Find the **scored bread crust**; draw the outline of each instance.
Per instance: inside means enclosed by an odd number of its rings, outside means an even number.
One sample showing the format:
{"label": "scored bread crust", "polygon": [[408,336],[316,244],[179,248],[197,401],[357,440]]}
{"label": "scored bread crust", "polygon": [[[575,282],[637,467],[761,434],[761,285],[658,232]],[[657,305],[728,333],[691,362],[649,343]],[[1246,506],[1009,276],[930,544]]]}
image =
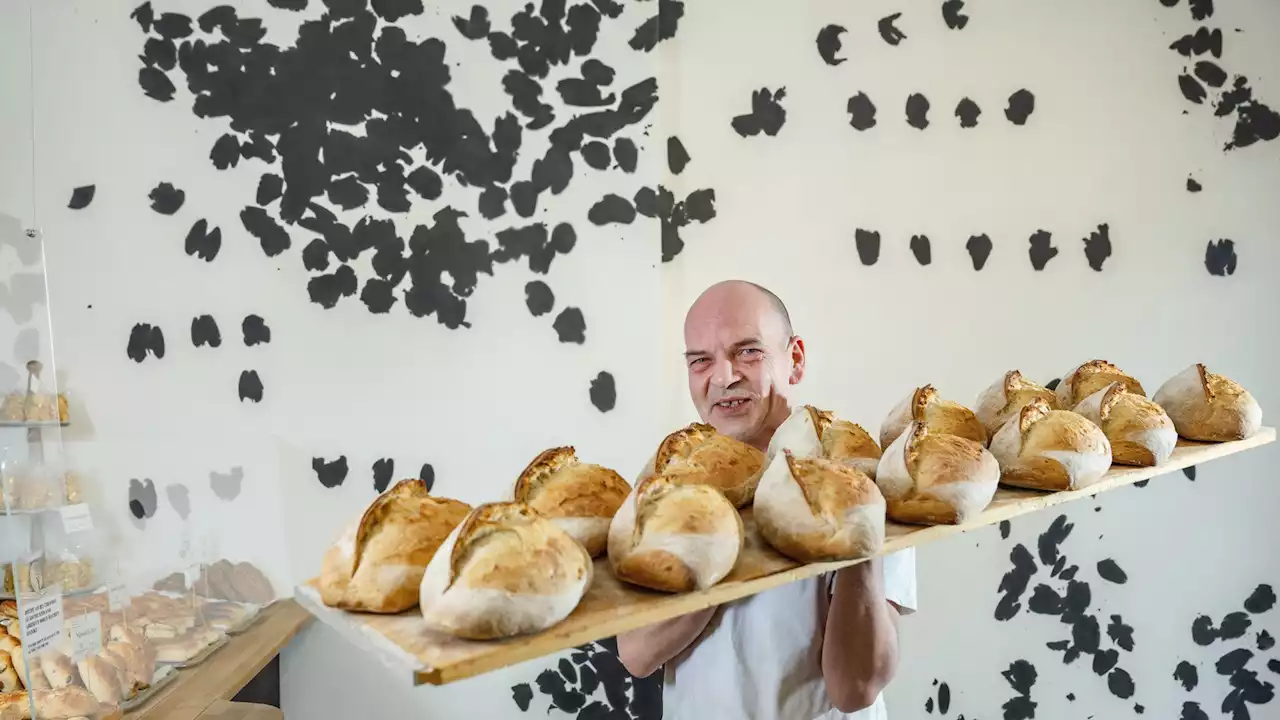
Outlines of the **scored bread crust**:
{"label": "scored bread crust", "polygon": [[757,482],[767,463],[767,456],[758,449],[718,432],[710,424],[692,423],[668,435],[659,446],[651,463],[637,484],[648,477],[665,474],[674,481],[705,484],[720,490],[736,509],[752,502]]}
{"label": "scored bread crust", "polygon": [[1173,452],[1177,441],[1177,434],[1173,422],[1159,405],[1146,397],[1126,391],[1122,383],[1113,383],[1081,401],[1073,410],[1101,428],[1111,444],[1113,464],[1149,467],[1164,463]]}
{"label": "scored bread crust", "polygon": [[765,541],[781,553],[800,562],[847,560],[869,557],[877,553],[884,543],[885,500],[874,482],[866,474],[841,462],[821,457],[801,458],[784,448],[783,453],[774,458],[761,480],[754,505],[754,517]]}
{"label": "scored bread crust", "polygon": [[1035,400],[1023,408],[1017,418],[1012,419],[998,431],[991,444],[991,450],[1001,466],[1001,482],[1007,485],[1030,489],[1055,491],[1081,489],[1095,483],[1103,477],[1112,464],[1110,441],[1100,427],[1080,414],[1063,410],[1052,410],[1045,401]]}
{"label": "scored bread crust", "polygon": [[767,459],[770,466],[783,450],[788,450],[798,458],[823,457],[850,466],[874,479],[877,464],[881,455],[881,449],[867,431],[859,425],[837,417],[834,412],[819,409],[811,405],[804,405],[795,409],[775,432],[769,444]]}
{"label": "scored bread crust", "polygon": [[631,490],[630,486],[617,472],[603,466],[579,462],[572,446],[547,449],[539,454],[525,469],[516,481],[513,494],[515,500],[548,517],[584,546],[593,558],[605,552],[609,522]]}
{"label": "scored bread crust", "polygon": [[979,395],[975,403],[974,412],[985,428],[989,437],[993,436],[1006,422],[1020,412],[1021,408],[1031,401],[1038,398],[1043,400],[1052,408],[1058,408],[1057,396],[1054,391],[1026,379],[1017,369],[1007,372]]}
{"label": "scored bread crust", "polygon": [[1261,429],[1262,411],[1254,397],[1242,386],[1225,376],[1209,372],[1203,364],[1197,363],[1176,374],[1160,387],[1153,398],[1171,418],[1179,435],[1187,439],[1206,442],[1222,442],[1246,439]]}
{"label": "scored bread crust", "polygon": [[349,527],[324,556],[319,586],[322,601],[329,606],[354,611],[378,613],[398,613],[411,608],[417,603],[419,581],[427,565],[451,530],[465,518],[471,508],[458,500],[430,496],[422,479],[402,480],[374,500],[355,525]]}
{"label": "scored bread crust", "polygon": [[886,450],[881,459],[876,481],[886,500],[888,517],[899,522],[913,524],[958,524],[966,521],[984,510],[991,502],[999,482],[999,467],[994,456],[978,442],[964,437],[932,431],[925,423],[914,421]]}
{"label": "scored bread crust", "polygon": [[1075,368],[1063,378],[1055,389],[1057,400],[1057,408],[1062,409],[1073,408],[1086,398],[1113,383],[1121,383],[1128,392],[1144,396],[1146,392],[1139,381],[1123,372],[1119,367],[1105,360],[1093,359]]}
{"label": "scored bread crust", "polygon": [[915,388],[914,392],[893,408],[882,425],[880,435],[880,446],[887,449],[913,422],[923,423],[932,434],[946,434],[955,435],[985,445],[988,439],[986,430],[973,411],[958,403],[942,399],[932,384]]}
{"label": "scored bread crust", "polygon": [[452,531],[425,571],[420,587],[420,607],[425,622],[434,629],[467,639],[495,639],[544,630],[566,618],[577,607],[594,574],[591,559],[582,545],[552,521],[522,503],[487,503],[476,508]]}

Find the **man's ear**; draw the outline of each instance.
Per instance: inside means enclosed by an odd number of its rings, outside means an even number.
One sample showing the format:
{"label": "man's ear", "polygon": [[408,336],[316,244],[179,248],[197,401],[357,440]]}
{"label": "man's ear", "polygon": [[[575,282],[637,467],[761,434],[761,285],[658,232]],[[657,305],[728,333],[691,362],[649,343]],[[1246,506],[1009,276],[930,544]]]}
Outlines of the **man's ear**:
{"label": "man's ear", "polygon": [[798,384],[803,378],[805,367],[806,353],[803,339],[798,336],[794,336],[789,343],[789,353],[790,367],[789,382],[793,385]]}

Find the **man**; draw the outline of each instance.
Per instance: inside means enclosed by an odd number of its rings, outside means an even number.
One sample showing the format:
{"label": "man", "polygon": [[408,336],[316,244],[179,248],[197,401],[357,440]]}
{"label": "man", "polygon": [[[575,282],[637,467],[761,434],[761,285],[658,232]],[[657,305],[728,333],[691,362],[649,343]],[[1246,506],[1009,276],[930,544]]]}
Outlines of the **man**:
{"label": "man", "polygon": [[[915,610],[916,594],[913,550],[847,567],[830,575],[794,582],[721,607],[695,613],[618,636],[618,649],[623,664],[634,676],[645,677],[665,665],[663,715],[672,720],[805,720],[847,718],[882,720],[887,717],[881,691],[893,677],[898,662],[897,617]],[[684,330],[690,394],[701,418],[719,431],[765,451],[775,430],[790,414],[789,392],[804,377],[805,345],[793,332],[786,308],[772,292],[752,283],[726,280],[707,289],[687,312]]]}

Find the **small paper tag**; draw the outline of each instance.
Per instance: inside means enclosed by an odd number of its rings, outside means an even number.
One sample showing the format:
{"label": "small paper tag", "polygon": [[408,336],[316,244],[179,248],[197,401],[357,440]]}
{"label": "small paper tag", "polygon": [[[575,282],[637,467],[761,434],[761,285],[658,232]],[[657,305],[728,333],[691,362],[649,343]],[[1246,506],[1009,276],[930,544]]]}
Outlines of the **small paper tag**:
{"label": "small paper tag", "polygon": [[97,654],[102,648],[102,639],[101,616],[99,612],[94,612],[71,618],[67,622],[72,648],[72,662],[78,662],[88,656]]}
{"label": "small paper tag", "polygon": [[70,533],[86,532],[94,529],[89,507],[86,503],[75,504],[63,506],[59,508],[65,532]]}
{"label": "small paper tag", "polygon": [[27,657],[36,657],[62,635],[64,622],[61,592],[53,592],[44,597],[22,604],[20,623],[23,643]]}
{"label": "small paper tag", "polygon": [[125,584],[121,583],[109,586],[108,591],[108,603],[110,612],[117,612],[122,610],[130,604],[130,598]]}

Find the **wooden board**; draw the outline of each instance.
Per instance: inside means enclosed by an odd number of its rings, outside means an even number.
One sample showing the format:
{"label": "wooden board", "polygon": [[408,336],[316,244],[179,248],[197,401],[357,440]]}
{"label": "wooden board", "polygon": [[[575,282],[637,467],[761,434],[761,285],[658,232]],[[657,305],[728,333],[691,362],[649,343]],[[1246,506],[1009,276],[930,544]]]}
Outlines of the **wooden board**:
{"label": "wooden board", "polygon": [[[295,589],[295,599],[322,621],[359,646],[375,655],[385,666],[415,683],[445,684],[741,598],[791,582],[815,576],[861,562],[851,561],[801,565],[776,553],[761,540],[749,508],[742,511],[748,541],[732,574],[709,590],[680,595],[652,592],[621,583],[614,577],[606,559],[597,559],[593,582],[582,602],[565,621],[542,633],[501,641],[482,642],[462,640],[427,629],[417,609],[397,615],[358,614],[332,609],[321,603],[314,579]],[[963,525],[925,527],[887,523],[883,555],[1082,498],[1273,442],[1276,438],[1275,428],[1264,428],[1248,440],[1215,445],[1180,441],[1171,459],[1157,468],[1114,468],[1099,482],[1083,490],[1053,493],[1001,488],[985,512]]]}

